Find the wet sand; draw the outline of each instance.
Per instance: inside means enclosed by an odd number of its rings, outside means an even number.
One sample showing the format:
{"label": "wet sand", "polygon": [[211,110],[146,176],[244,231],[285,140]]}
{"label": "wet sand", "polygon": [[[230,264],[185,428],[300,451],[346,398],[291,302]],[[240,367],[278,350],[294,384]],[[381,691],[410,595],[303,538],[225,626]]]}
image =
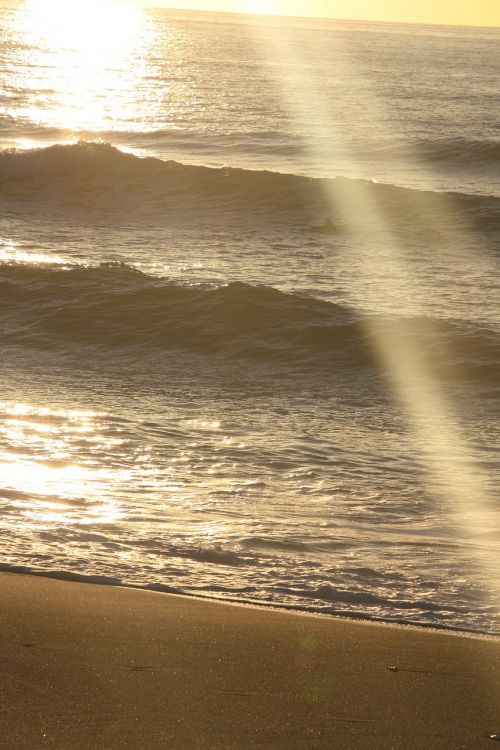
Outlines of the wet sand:
{"label": "wet sand", "polygon": [[489,736],[500,731],[500,640],[462,636],[419,628],[391,626],[227,604],[158,593],[4,573],[0,575],[0,689],[0,747],[6,750],[125,750],[285,749],[390,750],[394,748],[474,750],[498,746]]}

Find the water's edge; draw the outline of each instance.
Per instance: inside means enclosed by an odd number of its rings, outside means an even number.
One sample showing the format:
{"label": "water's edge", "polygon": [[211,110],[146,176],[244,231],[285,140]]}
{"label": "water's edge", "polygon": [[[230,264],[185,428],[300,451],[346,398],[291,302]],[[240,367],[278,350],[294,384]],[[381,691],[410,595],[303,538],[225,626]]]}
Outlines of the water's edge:
{"label": "water's edge", "polygon": [[424,623],[396,618],[385,618],[374,616],[370,616],[360,612],[326,612],[313,607],[309,608],[276,603],[240,599],[233,597],[228,598],[189,592],[162,584],[147,584],[143,586],[101,576],[84,575],[63,571],[41,571],[23,566],[11,566],[0,562],[0,575],[4,573],[15,575],[31,576],[63,581],[71,583],[118,587],[120,588],[159,594],[166,594],[190,599],[194,599],[269,611],[286,612],[292,614],[338,619],[369,624],[409,628],[462,637],[485,639],[500,642],[500,635],[482,630],[470,630],[456,626]]}

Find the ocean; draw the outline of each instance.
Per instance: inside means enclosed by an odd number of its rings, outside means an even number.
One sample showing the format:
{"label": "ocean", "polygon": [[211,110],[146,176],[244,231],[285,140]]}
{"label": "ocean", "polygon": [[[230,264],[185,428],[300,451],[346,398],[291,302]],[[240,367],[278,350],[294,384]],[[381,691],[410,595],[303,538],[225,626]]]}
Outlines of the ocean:
{"label": "ocean", "polygon": [[32,1],[0,3],[0,569],[343,615],[491,633],[500,633],[500,318],[499,314],[500,188],[500,30],[273,18],[160,10],[89,3],[79,9]]}

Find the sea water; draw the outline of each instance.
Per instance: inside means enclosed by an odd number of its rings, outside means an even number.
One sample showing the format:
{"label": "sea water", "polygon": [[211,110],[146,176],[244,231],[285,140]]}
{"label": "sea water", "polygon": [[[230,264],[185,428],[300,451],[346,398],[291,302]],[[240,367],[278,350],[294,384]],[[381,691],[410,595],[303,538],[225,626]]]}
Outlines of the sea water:
{"label": "sea water", "polygon": [[498,116],[499,30],[375,24],[131,9],[58,14],[33,1],[0,5],[0,316],[0,563],[2,568],[325,612],[499,632],[499,351],[500,130]]}

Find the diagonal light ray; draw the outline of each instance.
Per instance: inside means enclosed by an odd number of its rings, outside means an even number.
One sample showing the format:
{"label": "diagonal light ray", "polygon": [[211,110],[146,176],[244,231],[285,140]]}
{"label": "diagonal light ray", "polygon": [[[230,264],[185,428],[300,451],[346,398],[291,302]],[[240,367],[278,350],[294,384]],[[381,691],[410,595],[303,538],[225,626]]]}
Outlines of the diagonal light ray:
{"label": "diagonal light ray", "polygon": [[[448,507],[453,521],[462,528],[463,537],[469,541],[477,564],[482,569],[496,599],[500,597],[500,550],[495,546],[485,544],[483,540],[485,528],[498,540],[500,532],[498,514],[494,513],[495,490],[489,477],[480,464],[480,458],[468,438],[460,415],[461,407],[452,400],[424,349],[409,335],[396,335],[394,327],[381,325],[372,319],[365,323],[381,368],[403,411],[432,494]],[[311,48],[299,49],[285,28],[269,30],[249,25],[257,50],[276,72],[276,83],[284,106],[297,132],[303,135],[303,150],[316,161],[325,158],[324,144],[315,131],[315,124],[327,121],[336,143],[329,154],[330,164],[350,159],[349,135],[335,116],[334,108],[310,68]],[[421,313],[424,317],[429,305],[406,258],[406,249],[395,234],[385,206],[374,198],[373,184],[356,179],[347,191],[345,183],[333,180],[324,183],[325,197],[333,215],[348,226],[357,248],[361,271],[368,284],[372,278],[377,251],[381,250],[393,269],[404,289],[418,291],[421,299]],[[467,260],[470,267],[481,266],[483,274],[497,274],[496,265],[457,210],[452,196],[433,194],[433,208],[415,207],[416,216],[431,230],[439,230],[443,222],[455,229],[455,236],[464,248],[469,248]],[[393,136],[391,120],[367,82],[363,90],[364,106],[369,109],[374,131]],[[337,42],[336,54],[345,70],[351,68],[352,80],[359,80],[359,72],[353,70],[353,57]],[[382,304],[394,291],[389,278],[374,292],[374,299]],[[362,310],[365,302],[359,292],[352,287],[349,291],[350,303]],[[411,163],[406,163],[407,168],[421,168],[423,161],[416,150]],[[453,361],[453,353],[443,341],[441,355],[443,361]],[[237,0],[238,9],[248,13],[252,6],[247,0]],[[439,335],[439,329],[433,321],[427,320],[428,333]]]}

